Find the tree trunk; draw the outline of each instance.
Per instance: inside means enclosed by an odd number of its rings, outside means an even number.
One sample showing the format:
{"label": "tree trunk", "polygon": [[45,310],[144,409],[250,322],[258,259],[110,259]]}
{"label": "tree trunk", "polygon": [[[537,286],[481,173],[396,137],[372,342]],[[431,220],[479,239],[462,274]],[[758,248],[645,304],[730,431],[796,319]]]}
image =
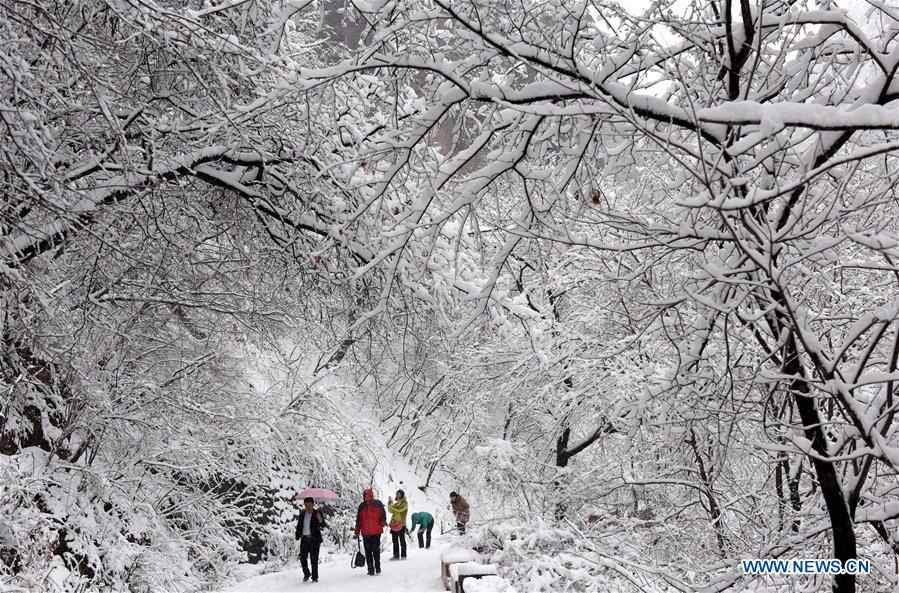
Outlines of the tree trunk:
{"label": "tree trunk", "polygon": [[[806,437],[811,442],[811,446],[816,455],[809,458],[815,470],[831,523],[833,542],[833,557],[844,562],[856,558],[857,553],[853,522],[833,462],[825,460],[828,456],[826,441],[821,425],[821,419],[816,407],[815,400],[811,397],[803,366],[800,361],[795,335],[791,333],[784,347],[784,373],[795,378],[790,383],[790,390],[797,407]],[[832,593],[855,593],[855,576],[851,574],[841,574],[834,577]]]}
{"label": "tree trunk", "polygon": [[[566,425],[557,439],[556,448],[556,467],[561,468],[567,467],[570,456],[568,451],[571,429]],[[558,523],[565,519],[568,510],[564,500],[557,500],[554,512],[554,518]],[[554,481],[554,486],[557,492],[562,492],[563,485],[560,478],[556,477]]]}
{"label": "tree trunk", "polygon": [[711,480],[700,452],[694,429],[690,428],[690,438],[685,441],[691,446],[709,506],[708,510],[719,548],[719,553],[722,558],[727,558],[727,548],[725,535],[723,531],[722,518],[720,507],[713,493]]}

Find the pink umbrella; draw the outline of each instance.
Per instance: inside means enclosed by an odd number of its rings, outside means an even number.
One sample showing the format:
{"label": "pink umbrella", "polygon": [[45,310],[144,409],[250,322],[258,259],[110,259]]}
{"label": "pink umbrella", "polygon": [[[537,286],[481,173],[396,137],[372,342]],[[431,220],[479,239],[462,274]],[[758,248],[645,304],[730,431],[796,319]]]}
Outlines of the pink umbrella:
{"label": "pink umbrella", "polygon": [[312,487],[308,487],[297,494],[295,498],[304,499],[302,498],[311,497],[317,500],[335,500],[339,498],[337,494],[331,490],[323,488]]}

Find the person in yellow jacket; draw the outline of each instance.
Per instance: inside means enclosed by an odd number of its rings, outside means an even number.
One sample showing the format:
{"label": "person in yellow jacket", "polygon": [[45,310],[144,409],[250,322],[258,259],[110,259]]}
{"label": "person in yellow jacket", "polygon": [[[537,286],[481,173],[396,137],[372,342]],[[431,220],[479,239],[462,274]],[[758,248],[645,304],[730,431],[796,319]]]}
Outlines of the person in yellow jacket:
{"label": "person in yellow jacket", "polygon": [[393,556],[391,560],[405,559],[407,554],[406,537],[407,531],[406,522],[409,505],[403,490],[399,489],[396,494],[396,501],[392,498],[388,498],[388,510],[391,514],[389,525],[391,533],[393,545]]}

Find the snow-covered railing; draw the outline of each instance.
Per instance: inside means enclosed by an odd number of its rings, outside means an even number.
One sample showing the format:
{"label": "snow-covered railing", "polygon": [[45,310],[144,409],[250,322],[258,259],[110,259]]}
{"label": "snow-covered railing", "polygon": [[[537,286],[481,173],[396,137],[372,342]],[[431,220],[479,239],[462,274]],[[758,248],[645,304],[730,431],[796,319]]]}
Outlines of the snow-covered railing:
{"label": "snow-covered railing", "polygon": [[480,557],[477,552],[469,548],[458,546],[454,546],[444,551],[441,555],[441,578],[446,589],[449,590],[455,590],[454,582],[455,580],[452,576],[450,570],[452,566],[463,563],[476,562]]}
{"label": "snow-covered railing", "polygon": [[484,564],[477,562],[465,562],[452,564],[449,568],[453,593],[466,593],[465,582],[468,579],[479,579],[483,577],[493,576],[497,575],[496,565],[492,564]]}
{"label": "snow-covered railing", "polygon": [[493,575],[485,575],[482,577],[466,581],[464,589],[465,593],[517,593],[512,586],[507,580],[501,577]]}
{"label": "snow-covered railing", "polygon": [[465,593],[465,583],[466,579],[479,579],[484,577],[497,575],[496,565],[492,564],[484,564],[477,562],[471,561],[467,562],[454,563],[449,566],[450,581],[453,593]]}

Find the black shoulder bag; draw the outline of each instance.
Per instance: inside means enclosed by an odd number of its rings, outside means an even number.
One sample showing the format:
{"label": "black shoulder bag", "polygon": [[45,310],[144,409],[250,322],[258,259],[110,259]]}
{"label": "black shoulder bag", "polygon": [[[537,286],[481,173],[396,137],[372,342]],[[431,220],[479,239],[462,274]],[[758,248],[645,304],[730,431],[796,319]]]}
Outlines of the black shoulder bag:
{"label": "black shoulder bag", "polygon": [[364,567],[366,564],[366,559],[364,554],[362,553],[361,548],[360,539],[357,534],[357,550],[354,555],[352,566],[353,568],[360,567]]}

